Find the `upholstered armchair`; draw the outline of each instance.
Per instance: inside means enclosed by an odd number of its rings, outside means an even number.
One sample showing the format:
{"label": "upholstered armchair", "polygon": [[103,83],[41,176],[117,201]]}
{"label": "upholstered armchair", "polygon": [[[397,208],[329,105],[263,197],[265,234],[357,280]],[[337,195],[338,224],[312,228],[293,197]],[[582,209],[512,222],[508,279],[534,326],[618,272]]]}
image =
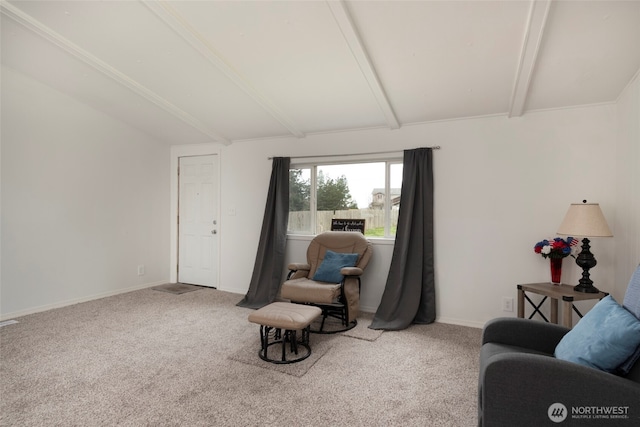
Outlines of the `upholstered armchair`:
{"label": "upholstered armchair", "polygon": [[[361,282],[360,278],[372,255],[372,245],[360,232],[329,231],[317,235],[310,243],[306,253],[307,263],[293,263],[288,265],[289,273],[281,288],[281,298],[289,300],[294,303],[309,304],[322,308],[322,323],[319,329],[311,332],[331,333],[352,329],[357,323],[359,307]],[[337,330],[326,331],[324,328],[327,317],[339,318],[342,327]]]}
{"label": "upholstered armchair", "polygon": [[478,425],[490,427],[504,426],[581,425],[640,425],[640,323],[640,266],[630,281],[622,306],[609,296],[599,302],[574,326],[573,330],[554,324],[518,318],[499,318],[488,322],[483,330],[478,391]]}

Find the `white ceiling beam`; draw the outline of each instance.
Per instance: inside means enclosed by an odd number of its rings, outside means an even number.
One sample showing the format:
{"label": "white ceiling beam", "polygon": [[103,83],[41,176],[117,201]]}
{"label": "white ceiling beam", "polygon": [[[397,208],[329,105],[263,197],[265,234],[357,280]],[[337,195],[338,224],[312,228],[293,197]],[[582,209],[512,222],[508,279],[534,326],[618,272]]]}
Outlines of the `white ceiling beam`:
{"label": "white ceiling beam", "polygon": [[400,128],[400,124],[380,82],[375,69],[363,44],[359,33],[343,0],[336,1],[330,0],[326,1],[344,37],[370,88],[377,102],[383,113],[388,125],[392,129],[396,129]]}
{"label": "white ceiling beam", "polygon": [[201,34],[182,16],[164,0],[160,1],[156,0],[151,1],[143,0],[142,3],[146,6],[205,58],[248,95],[292,134],[299,138],[304,138],[305,134],[297,128],[293,121],[282,112],[279,108],[263,95],[243,76],[217,51],[205,37]]}
{"label": "white ceiling beam", "polygon": [[528,20],[519,62],[516,74],[509,110],[509,117],[517,117],[522,115],[525,107],[531,83],[535,69],[538,54],[542,41],[549,11],[552,0],[532,0],[530,6]]}
{"label": "white ceiling beam", "polygon": [[0,12],[8,17],[52,43],[86,64],[157,106],[215,141],[227,145],[231,142],[225,137],[210,129],[197,119],[123,73],[88,52],[6,1],[2,0],[0,4]]}

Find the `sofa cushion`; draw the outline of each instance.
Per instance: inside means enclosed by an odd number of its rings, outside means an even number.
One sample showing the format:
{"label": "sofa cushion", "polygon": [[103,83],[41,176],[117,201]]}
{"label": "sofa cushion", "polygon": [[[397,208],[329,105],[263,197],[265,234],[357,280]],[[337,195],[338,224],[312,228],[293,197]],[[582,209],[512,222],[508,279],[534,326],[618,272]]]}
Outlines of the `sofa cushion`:
{"label": "sofa cushion", "polygon": [[555,349],[556,358],[580,364],[608,372],[613,372],[631,356],[640,343],[640,320],[619,304],[609,295],[598,302],[576,325],[573,329],[564,336]]}
{"label": "sofa cushion", "polygon": [[[623,306],[628,310],[635,315],[635,317],[640,319],[640,265],[635,271],[630,280],[623,301]],[[627,375],[640,358],[640,345],[635,351],[623,364],[618,367],[618,373],[622,375]]]}
{"label": "sofa cushion", "polygon": [[296,302],[303,302],[311,300],[315,303],[322,304],[329,304],[334,303],[341,293],[341,284],[332,284],[317,282],[304,278],[299,278],[286,281],[283,285],[281,291],[281,297]]}
{"label": "sofa cushion", "polygon": [[635,315],[635,317],[640,319],[640,265],[635,271],[631,278],[626,291],[623,301],[623,306],[628,310]]}
{"label": "sofa cushion", "polygon": [[358,254],[356,253],[337,253],[327,249],[323,260],[313,277],[313,281],[318,281],[332,283],[341,283],[343,276],[340,271],[342,267],[352,267],[356,265]]}
{"label": "sofa cushion", "polygon": [[552,355],[544,352],[528,348],[521,347],[513,345],[504,344],[498,343],[485,343],[481,348],[481,360],[488,360],[494,356],[501,354],[510,353],[521,353],[542,355],[551,357]]}
{"label": "sofa cushion", "polygon": [[629,373],[635,365],[640,359],[640,344],[628,359],[619,366],[616,371],[617,374],[625,376],[629,374]]}

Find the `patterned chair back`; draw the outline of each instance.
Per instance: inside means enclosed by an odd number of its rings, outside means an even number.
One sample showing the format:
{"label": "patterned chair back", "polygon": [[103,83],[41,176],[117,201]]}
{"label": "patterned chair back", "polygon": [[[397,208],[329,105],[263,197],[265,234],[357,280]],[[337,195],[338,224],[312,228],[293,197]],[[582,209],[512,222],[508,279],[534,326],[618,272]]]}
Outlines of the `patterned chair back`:
{"label": "patterned chair back", "polygon": [[638,266],[631,278],[627,289],[625,295],[623,302],[623,306],[629,311],[635,315],[640,320],[640,266]]}

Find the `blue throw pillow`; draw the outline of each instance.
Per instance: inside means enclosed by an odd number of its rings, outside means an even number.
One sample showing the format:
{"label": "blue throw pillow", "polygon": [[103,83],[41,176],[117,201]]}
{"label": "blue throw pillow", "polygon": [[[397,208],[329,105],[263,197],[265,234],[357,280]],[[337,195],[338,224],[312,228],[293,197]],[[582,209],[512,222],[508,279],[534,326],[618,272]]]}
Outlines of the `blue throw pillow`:
{"label": "blue throw pillow", "polygon": [[327,249],[324,259],[316,271],[313,277],[313,280],[332,283],[339,283],[342,281],[343,277],[339,270],[344,267],[354,267],[357,261],[358,254],[344,253],[337,253]]}
{"label": "blue throw pillow", "polygon": [[640,320],[619,304],[609,295],[598,302],[576,325],[573,329],[564,336],[555,349],[555,357],[608,372],[613,372],[631,356],[640,343]]}

